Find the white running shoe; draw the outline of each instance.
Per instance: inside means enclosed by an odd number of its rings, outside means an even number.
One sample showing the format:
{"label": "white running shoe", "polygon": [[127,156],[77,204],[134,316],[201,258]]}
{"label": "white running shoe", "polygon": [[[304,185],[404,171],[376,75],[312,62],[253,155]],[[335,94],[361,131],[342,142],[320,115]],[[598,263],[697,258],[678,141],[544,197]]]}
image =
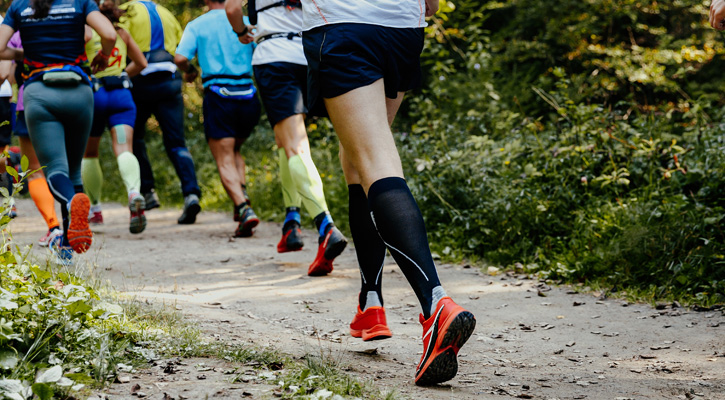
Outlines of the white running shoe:
{"label": "white running shoe", "polygon": [[40,246],[44,247],[48,247],[50,243],[55,237],[60,236],[62,237],[63,232],[61,229],[57,228],[56,229],[50,230],[44,235],[46,236],[41,237],[38,242]]}

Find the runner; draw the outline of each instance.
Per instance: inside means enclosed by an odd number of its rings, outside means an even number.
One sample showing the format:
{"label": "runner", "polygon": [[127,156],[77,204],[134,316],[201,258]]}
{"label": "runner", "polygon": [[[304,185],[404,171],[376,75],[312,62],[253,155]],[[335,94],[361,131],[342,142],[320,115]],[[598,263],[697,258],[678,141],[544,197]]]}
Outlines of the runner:
{"label": "runner", "polygon": [[419,319],[423,327],[423,355],[415,372],[415,384],[432,385],[452,379],[457,373],[457,352],[470,336],[475,326],[475,317],[452,301],[441,286],[428,243],[424,221],[404,178],[402,167],[390,127],[405,92],[421,84],[420,56],[424,41],[425,16],[432,16],[438,10],[438,0],[426,0],[425,9],[419,0],[356,2],[329,0],[304,0],[303,4],[305,31],[302,38],[309,67],[309,105],[312,112],[323,114],[326,108],[341,143],[341,162],[350,191],[350,224],[361,270],[362,282],[358,311],[351,325],[351,334],[367,340],[385,338],[391,335],[386,323],[380,284],[386,248],[390,251],[416,293],[423,311]]}
{"label": "runner", "polygon": [[[145,229],[147,221],[144,213],[145,201],[140,192],[141,181],[139,162],[133,154],[133,127],[136,116],[136,107],[129,89],[131,85],[129,76],[135,76],[147,66],[147,61],[137,45],[126,31],[117,26],[120,17],[123,13],[118,7],[115,0],[104,0],[99,5],[101,12],[115,25],[117,34],[116,44],[110,59],[108,68],[94,75],[94,112],[92,128],[82,165],[82,175],[84,187],[91,201],[91,212],[90,223],[95,224],[103,224],[103,218],[100,204],[103,182],[103,174],[99,159],[99,148],[101,137],[107,126],[111,131],[113,151],[117,159],[119,171],[127,190],[130,213],[130,232],[134,234],[140,233]],[[87,56],[91,59],[101,48],[101,38],[94,30],[87,28],[90,38],[85,47]],[[132,61],[127,66],[127,57]]]}
{"label": "runner", "polygon": [[186,146],[184,135],[184,107],[181,89],[182,85],[181,78],[173,61],[173,56],[182,34],[182,28],[174,16],[165,8],[150,1],[141,0],[125,3],[119,7],[126,12],[120,19],[119,26],[128,31],[146,57],[149,65],[134,78],[132,92],[137,111],[134,132],[133,149],[141,167],[141,190],[145,198],[147,211],[160,206],[154,187],[155,183],[145,143],[146,123],[152,114],[156,117],[162,132],[164,146],[180,180],[184,201],[184,211],[178,220],[178,224],[194,224],[197,215],[201,210],[199,203],[201,192],[198,184],[192,157]]}
{"label": "runner", "polygon": [[[282,237],[276,249],[279,253],[301,250],[303,246],[300,228],[301,223],[300,208],[302,204],[314,219],[319,235],[317,256],[308,269],[308,276],[326,275],[333,270],[333,260],[346,248],[347,240],[335,226],[327,205],[320,176],[311,157],[310,146],[305,126],[306,106],[306,77],[307,71],[300,33],[302,29],[302,9],[299,1],[249,0],[250,21],[253,26],[246,26],[242,20],[242,0],[229,0],[227,7],[228,18],[243,44],[254,38],[257,44],[252,62],[262,101],[274,131],[279,155],[280,173],[286,216],[282,230]],[[252,35],[252,31],[256,26],[256,34]]]}
{"label": "runner", "polygon": [[[88,227],[89,199],[83,192],[80,167],[91,125],[93,96],[88,76],[81,67],[88,61],[83,47],[86,22],[102,36],[103,48],[94,58],[91,66],[95,71],[106,68],[116,37],[115,30],[109,21],[99,12],[96,4],[90,0],[33,0],[16,0],[11,4],[5,19],[0,27],[0,59],[23,60],[23,75],[25,79],[24,104],[29,133],[41,164],[45,166],[49,185],[55,198],[60,202],[64,225],[64,235],[55,239],[50,245],[61,263],[72,262],[72,251],[80,253],[87,251],[92,242],[92,233]],[[24,46],[24,51],[8,48],[7,44],[15,31],[20,31]]]}
{"label": "runner", "polygon": [[[27,157],[29,162],[28,169],[36,172],[26,177],[29,194],[47,225],[48,231],[38,242],[40,246],[46,247],[57,237],[62,237],[62,230],[56,212],[54,199],[47,182],[34,148],[30,139],[26,122],[23,102],[24,82],[20,69],[13,61],[13,68],[11,76],[17,85],[18,91],[15,123],[13,127],[13,134],[18,138],[22,155]],[[7,45],[16,49],[22,49],[22,43],[19,32],[15,32]]]}
{"label": "runner", "polygon": [[250,237],[259,220],[252,209],[246,191],[245,162],[239,151],[241,146],[249,136],[259,120],[261,109],[251,77],[252,44],[238,44],[237,37],[230,28],[224,10],[224,0],[204,0],[210,11],[189,23],[186,27],[175,56],[175,63],[185,74],[185,79],[192,83],[198,75],[196,68],[189,63],[196,55],[202,70],[202,79],[204,90],[203,110],[205,135],[211,151],[215,159],[222,183],[234,206],[234,221],[240,222],[234,234],[237,237]]}

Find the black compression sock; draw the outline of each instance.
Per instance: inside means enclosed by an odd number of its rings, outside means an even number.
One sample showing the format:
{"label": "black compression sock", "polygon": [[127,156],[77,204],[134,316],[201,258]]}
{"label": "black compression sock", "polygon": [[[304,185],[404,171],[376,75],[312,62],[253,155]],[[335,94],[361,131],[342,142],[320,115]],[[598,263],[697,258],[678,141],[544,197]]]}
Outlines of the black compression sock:
{"label": "black compression sock", "polygon": [[368,203],[373,217],[373,221],[382,239],[414,290],[421,304],[425,319],[429,318],[431,312],[432,294],[433,288],[440,285],[438,276],[428,243],[425,226],[421,213],[404,179],[395,177],[381,179],[373,183],[368,192]]}
{"label": "black compression sock", "polygon": [[349,221],[361,274],[362,285],[359,300],[360,309],[365,310],[368,292],[376,292],[381,306],[383,305],[382,288],[382,273],[386,252],[386,248],[377,231],[370,216],[367,198],[361,184],[348,185],[349,191]]}

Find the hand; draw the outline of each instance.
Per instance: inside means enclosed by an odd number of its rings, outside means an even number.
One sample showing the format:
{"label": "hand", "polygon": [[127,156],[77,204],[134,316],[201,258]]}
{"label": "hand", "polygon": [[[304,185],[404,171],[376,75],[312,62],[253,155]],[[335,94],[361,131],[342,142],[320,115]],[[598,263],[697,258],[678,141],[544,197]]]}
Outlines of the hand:
{"label": "hand", "polygon": [[725,0],[713,0],[710,6],[709,21],[710,25],[715,29],[721,31],[725,30]]}
{"label": "hand", "polygon": [[92,61],[91,64],[91,69],[92,73],[96,73],[105,70],[108,66],[108,62],[111,55],[106,55],[99,51]]}
{"label": "hand", "polygon": [[198,76],[198,70],[195,68],[191,68],[188,72],[184,73],[184,79],[185,81],[190,83],[195,81]]}
{"label": "hand", "polygon": [[241,35],[238,39],[239,39],[240,43],[245,44],[245,45],[251,43],[254,39],[253,29],[255,29],[255,26],[249,25],[247,27],[246,25],[247,32],[245,35]]}
{"label": "hand", "polygon": [[[426,5],[426,10],[425,15],[426,17],[430,17],[432,16],[438,11],[439,7],[439,0],[427,0],[425,1]],[[717,1],[725,1],[725,0],[714,0]]]}

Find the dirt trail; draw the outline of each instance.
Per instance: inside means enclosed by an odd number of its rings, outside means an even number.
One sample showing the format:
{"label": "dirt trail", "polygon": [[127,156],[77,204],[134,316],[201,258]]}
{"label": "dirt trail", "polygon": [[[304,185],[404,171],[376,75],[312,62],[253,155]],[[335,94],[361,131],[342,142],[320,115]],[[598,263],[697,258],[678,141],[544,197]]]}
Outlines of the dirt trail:
{"label": "dirt trail", "polygon": [[[98,264],[101,275],[119,289],[156,303],[174,304],[209,333],[220,338],[273,346],[289,354],[323,353],[349,366],[351,373],[374,381],[382,390],[393,390],[412,399],[472,399],[503,398],[568,399],[725,399],[725,312],[695,312],[680,308],[656,310],[651,307],[576,293],[570,288],[549,287],[517,276],[489,276],[474,268],[442,264],[439,269],[444,287],[453,298],[476,315],[478,326],[468,344],[461,350],[459,375],[448,384],[433,388],[418,388],[413,383],[413,373],[422,351],[417,299],[391,258],[387,261],[383,281],[387,316],[394,338],[369,344],[350,337],[347,326],[355,311],[359,280],[354,251],[351,247],[339,257],[331,276],[311,279],[305,272],[316,251],[316,237],[313,231],[304,231],[305,249],[297,253],[277,254],[275,248],[281,225],[262,222],[253,238],[229,240],[235,226],[227,214],[202,212],[194,226],[177,226],[178,210],[154,210],[148,213],[149,227],[141,236],[127,233],[127,208],[110,203],[104,208],[105,225],[97,229],[92,251],[78,258]],[[224,363],[211,360],[183,360],[176,368],[181,372],[164,378],[161,365],[138,375],[143,391],[150,399],[175,398],[237,398],[263,395],[274,387],[247,383],[231,384],[223,374],[199,373],[201,361],[221,371]],[[17,243],[34,243],[43,233],[44,224],[29,199],[17,202],[20,215],[11,225]],[[131,398],[131,383],[114,385],[108,392],[108,399]],[[37,247],[38,255],[47,251]]]}

